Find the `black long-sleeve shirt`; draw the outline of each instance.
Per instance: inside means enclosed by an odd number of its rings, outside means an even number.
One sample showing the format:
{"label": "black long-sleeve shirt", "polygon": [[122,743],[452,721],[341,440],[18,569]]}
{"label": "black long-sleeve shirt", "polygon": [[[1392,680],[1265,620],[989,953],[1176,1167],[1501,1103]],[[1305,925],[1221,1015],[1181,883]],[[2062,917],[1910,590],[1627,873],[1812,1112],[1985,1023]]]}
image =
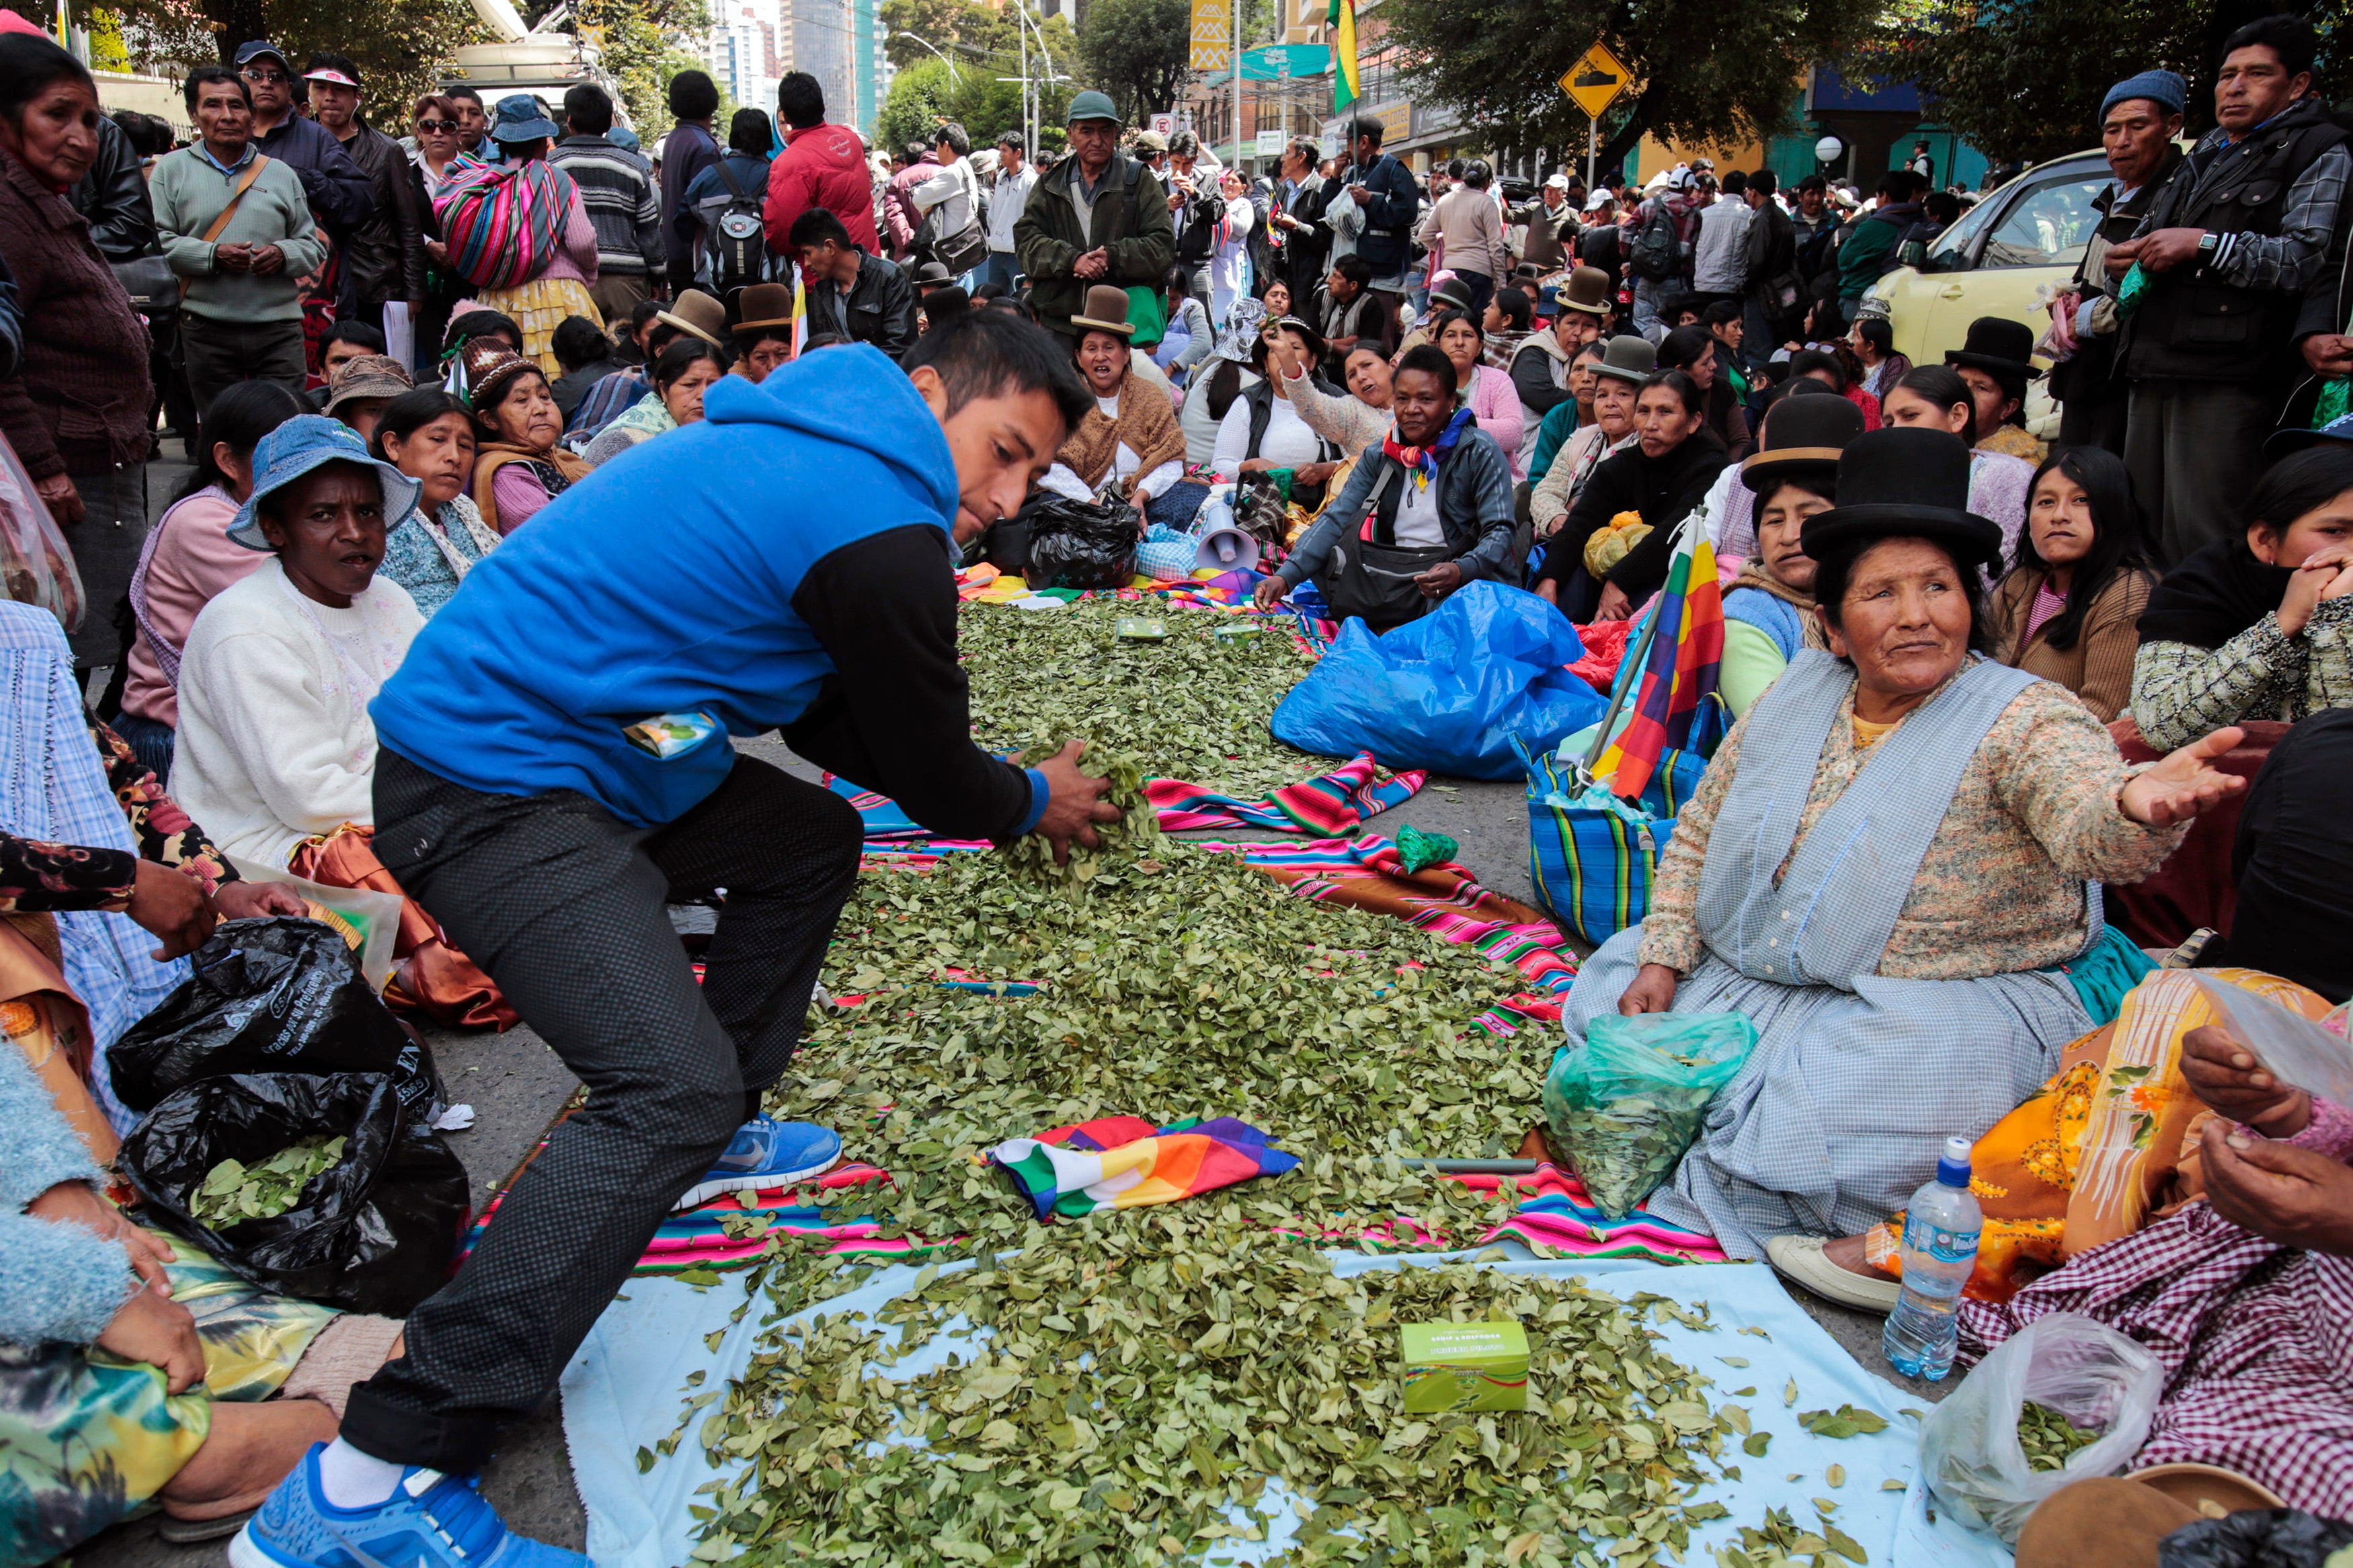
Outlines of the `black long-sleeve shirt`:
{"label": "black long-sleeve shirt", "polygon": [[971,739],[968,682],[956,656],[957,597],[947,541],[936,527],[911,525],[873,534],[835,550],[809,568],[793,596],[793,608],[814,631],[837,668],[808,710],[782,733],[796,753],[862,786],[891,796],[915,822],[945,837],[1008,840],[1033,826],[1045,803],[1033,778],[980,749]]}

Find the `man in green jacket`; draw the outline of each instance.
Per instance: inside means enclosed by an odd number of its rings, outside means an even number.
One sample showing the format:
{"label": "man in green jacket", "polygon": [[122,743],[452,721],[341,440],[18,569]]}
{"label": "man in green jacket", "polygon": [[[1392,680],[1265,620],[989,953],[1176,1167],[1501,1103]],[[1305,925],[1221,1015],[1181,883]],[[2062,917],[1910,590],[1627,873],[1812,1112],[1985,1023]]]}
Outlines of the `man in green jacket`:
{"label": "man in green jacket", "polygon": [[1879,184],[1877,206],[1858,224],[1838,252],[1840,305],[1844,321],[1855,321],[1863,298],[1881,276],[1899,264],[1897,251],[1905,235],[1925,217],[1919,177],[1906,170],[1891,171]]}
{"label": "man in green jacket", "polygon": [[254,144],[251,100],[246,82],[225,68],[206,65],[189,73],[185,98],[200,140],[157,161],[150,186],[158,235],[172,270],[186,282],[180,323],[189,387],[200,414],[227,385],[244,379],[271,379],[300,394],[307,382],[299,279],[318,270],[327,257],[300,178],[290,164],[263,155]]}
{"label": "man in green jacket", "polygon": [[1119,153],[1116,143],[1122,123],[1108,96],[1090,89],[1073,98],[1067,121],[1071,154],[1037,183],[1013,231],[1019,265],[1030,282],[1032,302],[1045,326],[1075,340],[1071,321],[1091,284],[1160,289],[1174,260],[1175,237],[1165,189],[1147,167]]}

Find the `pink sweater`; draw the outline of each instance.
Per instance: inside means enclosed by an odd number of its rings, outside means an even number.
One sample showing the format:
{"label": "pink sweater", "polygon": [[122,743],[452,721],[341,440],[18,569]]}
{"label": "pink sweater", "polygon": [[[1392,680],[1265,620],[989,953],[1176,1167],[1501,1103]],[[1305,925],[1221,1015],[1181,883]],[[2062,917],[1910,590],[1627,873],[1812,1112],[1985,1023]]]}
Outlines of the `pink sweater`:
{"label": "pink sweater", "polygon": [[1524,406],[1507,373],[1482,363],[1474,368],[1469,401],[1480,428],[1497,443],[1510,459],[1514,480],[1525,479],[1525,464],[1519,456],[1524,430]]}
{"label": "pink sweater", "polygon": [[149,641],[149,627],[167,644],[174,664],[199,612],[216,596],[272,558],[269,552],[251,550],[228,541],[226,531],[237,511],[237,503],[216,485],[170,507],[155,525],[137,577],[147,605],[143,625],[130,651],[122,706],[129,712],[177,729],[177,692]]}
{"label": "pink sweater", "polygon": [[592,288],[598,279],[598,248],[594,223],[586,212],[576,184],[573,191],[563,243],[554,258],[540,275],[540,279],[572,279]]}

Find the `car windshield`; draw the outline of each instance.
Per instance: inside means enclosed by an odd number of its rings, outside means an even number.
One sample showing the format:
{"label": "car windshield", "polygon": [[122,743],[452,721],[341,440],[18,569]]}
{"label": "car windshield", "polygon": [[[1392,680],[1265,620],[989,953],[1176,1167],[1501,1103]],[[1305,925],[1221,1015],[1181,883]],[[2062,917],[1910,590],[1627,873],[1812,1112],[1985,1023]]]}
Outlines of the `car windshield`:
{"label": "car windshield", "polygon": [[2079,260],[2100,217],[2092,201],[2113,179],[2104,169],[2098,173],[2065,175],[2040,184],[2005,209],[1999,225],[1989,237],[1978,265],[1988,268],[2071,266]]}
{"label": "car windshield", "polygon": [[1989,196],[1979,201],[1929,243],[1929,252],[1921,270],[1931,272],[1964,270],[1969,266],[1968,256],[1978,236],[1990,222],[2000,203],[1996,196]]}
{"label": "car windshield", "polygon": [[2112,179],[2102,162],[2088,162],[2028,175],[2022,195],[2009,187],[1989,194],[1932,242],[1922,271],[1948,272],[1980,268],[2071,265],[2079,260],[2098,216],[2089,203]]}

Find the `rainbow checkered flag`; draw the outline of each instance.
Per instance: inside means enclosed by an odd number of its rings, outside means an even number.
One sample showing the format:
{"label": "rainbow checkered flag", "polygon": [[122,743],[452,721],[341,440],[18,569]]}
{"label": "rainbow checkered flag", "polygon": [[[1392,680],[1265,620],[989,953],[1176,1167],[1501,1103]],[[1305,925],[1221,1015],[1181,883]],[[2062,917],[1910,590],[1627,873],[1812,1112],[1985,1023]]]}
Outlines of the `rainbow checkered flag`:
{"label": "rainbow checkered flag", "polygon": [[1699,709],[1716,690],[1725,638],[1721,592],[1713,549],[1703,531],[1694,529],[1680,542],[1654,614],[1657,632],[1649,639],[1630,717],[1591,770],[1594,778],[1609,780],[1610,794],[1629,800],[1643,794],[1663,752],[1686,746]]}

